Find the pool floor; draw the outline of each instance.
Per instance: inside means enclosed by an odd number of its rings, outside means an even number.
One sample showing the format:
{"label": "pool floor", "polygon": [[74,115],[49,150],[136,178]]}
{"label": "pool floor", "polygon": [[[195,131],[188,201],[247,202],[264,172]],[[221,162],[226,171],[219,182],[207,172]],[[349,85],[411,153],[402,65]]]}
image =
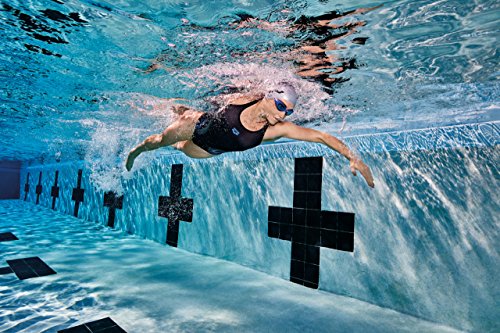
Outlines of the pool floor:
{"label": "pool floor", "polygon": [[458,332],[457,330],[354,299],[304,287],[230,262],[194,254],[58,213],[47,208],[15,200],[2,200],[0,204],[0,232],[12,232],[19,240],[0,242],[0,267],[7,266],[6,260],[38,256],[58,274],[20,281],[14,274],[0,275],[0,332],[52,332],[104,318],[109,317],[127,332],[368,332]]}

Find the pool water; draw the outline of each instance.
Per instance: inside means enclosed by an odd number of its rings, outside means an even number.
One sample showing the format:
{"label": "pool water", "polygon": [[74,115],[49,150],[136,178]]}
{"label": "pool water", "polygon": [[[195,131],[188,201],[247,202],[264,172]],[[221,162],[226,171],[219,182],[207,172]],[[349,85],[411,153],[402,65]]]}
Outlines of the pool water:
{"label": "pool water", "polygon": [[457,330],[353,299],[305,288],[230,262],[198,255],[143,239],[120,231],[114,231],[97,224],[54,212],[47,208],[20,201],[0,201],[0,232],[12,231],[20,240],[1,243],[0,262],[4,266],[5,260],[22,257],[39,256],[56,271],[56,275],[35,279],[20,281],[12,275],[0,275],[0,331],[5,333],[18,332],[52,332],[108,316],[128,332],[367,332],[458,332]]}
{"label": "pool water", "polygon": [[[499,324],[500,226],[500,128],[498,62],[500,7],[496,0],[376,0],[334,1],[323,0],[139,1],[49,0],[3,0],[0,5],[0,145],[0,177],[4,161],[20,161],[20,201],[0,201],[0,232],[14,232],[19,240],[0,243],[0,332],[53,332],[108,316],[127,332],[283,331],[328,332],[498,332]],[[227,103],[227,94],[264,92],[282,80],[295,86],[300,96],[290,121],[334,135],[345,141],[372,169],[376,187],[371,190],[360,176],[352,177],[347,160],[322,145],[281,140],[241,153],[230,153],[208,160],[192,160],[169,147],[139,156],[131,173],[123,168],[128,151],[147,136],[160,132],[176,119],[171,105],[180,102],[209,113]],[[20,281],[6,267],[6,260],[39,256],[58,274]]]}
{"label": "pool water", "polygon": [[[496,312],[499,288],[492,277],[498,274],[500,256],[495,245],[499,240],[497,215],[500,210],[497,190],[499,177],[498,124],[492,123],[432,130],[354,137],[346,141],[350,145],[358,144],[362,158],[372,167],[376,181],[375,189],[369,189],[362,177],[353,177],[344,159],[317,145],[298,143],[286,143],[263,147],[235,156],[227,155],[213,159],[198,161],[179,155],[152,156],[142,159],[132,177],[120,180],[112,188],[121,188],[123,203],[115,212],[113,228],[151,240],[201,255],[227,260],[270,275],[289,283],[294,282],[326,292],[349,297],[466,331],[494,332],[498,322]],[[52,190],[57,172],[59,193],[54,206],[56,211],[69,215],[74,215],[76,204],[74,193],[76,187],[84,190],[83,201],[79,205],[78,217],[101,226],[108,226],[110,211],[106,205],[106,192],[93,177],[91,165],[80,163],[57,163],[31,166],[22,170],[22,199],[46,207],[52,207]],[[293,228],[293,238],[273,232],[273,215],[270,207],[301,209],[303,203],[296,198],[298,162],[304,156],[318,156],[323,165],[319,209],[323,212],[354,213],[354,225],[338,234],[353,237],[352,248],[324,243],[329,236],[319,229],[314,218],[304,227]],[[193,216],[181,218],[176,222],[165,217],[160,204],[162,196],[172,195],[172,185],[181,186],[181,200],[192,200],[194,206],[183,209]],[[317,262],[305,256],[305,267],[317,268],[318,275],[314,281],[314,270],[310,271],[312,284],[294,280],[294,260],[301,257],[298,244],[308,244],[310,251],[317,251]],[[170,174],[181,165],[182,180]],[[359,313],[354,316],[361,321],[365,314]],[[39,196],[35,190],[39,183],[42,190]]]}
{"label": "pool water", "polygon": [[[294,83],[301,95],[292,121],[336,135],[366,134],[500,120],[498,105],[498,38],[499,8],[496,0],[463,1],[459,0],[337,1],[303,0],[285,1],[239,0],[225,1],[97,1],[77,0],[67,1],[39,0],[31,1],[7,0],[0,7],[2,48],[0,63],[3,88],[0,92],[0,120],[4,148],[0,153],[1,158],[50,162],[91,159],[104,141],[111,142],[114,154],[122,161],[127,151],[138,142],[139,138],[164,129],[173,117],[162,99],[180,97],[201,110],[208,110],[211,99],[230,87],[251,91],[265,90],[270,84],[284,80]],[[317,16],[333,11],[339,14],[331,23],[338,28],[328,30],[335,36],[333,49],[326,53],[336,60],[324,70],[336,81],[331,95],[324,92],[319,82],[296,76],[300,68],[294,63],[306,56],[289,53],[303,46],[308,30],[287,35],[282,30],[303,17]],[[275,30],[249,26],[237,30],[229,24],[238,20],[238,14],[244,14],[276,24]],[[162,68],[149,74],[143,72],[156,58]],[[29,129],[30,136],[18,135]],[[363,14],[350,13],[363,8]]]}

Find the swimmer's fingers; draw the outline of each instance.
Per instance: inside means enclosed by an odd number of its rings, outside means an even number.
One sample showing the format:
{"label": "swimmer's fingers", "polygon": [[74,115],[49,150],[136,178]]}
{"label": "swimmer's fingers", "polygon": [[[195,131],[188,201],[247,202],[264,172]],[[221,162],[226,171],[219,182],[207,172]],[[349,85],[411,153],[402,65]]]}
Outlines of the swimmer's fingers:
{"label": "swimmer's fingers", "polygon": [[372,188],[374,188],[374,182],[372,174],[369,168],[367,166],[365,171],[364,172],[360,170],[360,171],[365,179],[368,185]]}
{"label": "swimmer's fingers", "polygon": [[373,188],[374,186],[374,182],[372,173],[368,166],[360,160],[358,159],[354,159],[352,160],[351,161],[351,170],[355,176],[356,174],[356,170],[358,170],[362,175],[365,179],[368,185],[369,186]]}
{"label": "swimmer's fingers", "polygon": [[129,155],[126,161],[125,166],[127,171],[130,171],[132,169],[134,161],[130,158],[130,155]]}
{"label": "swimmer's fingers", "polygon": [[134,162],[134,161],[137,156],[134,150],[132,150],[128,155],[126,161],[125,166],[128,172],[129,171],[132,169]]}
{"label": "swimmer's fingers", "polygon": [[374,182],[372,174],[369,168],[365,165],[365,168],[361,170],[360,171],[363,176],[365,179],[369,187],[374,188]]}

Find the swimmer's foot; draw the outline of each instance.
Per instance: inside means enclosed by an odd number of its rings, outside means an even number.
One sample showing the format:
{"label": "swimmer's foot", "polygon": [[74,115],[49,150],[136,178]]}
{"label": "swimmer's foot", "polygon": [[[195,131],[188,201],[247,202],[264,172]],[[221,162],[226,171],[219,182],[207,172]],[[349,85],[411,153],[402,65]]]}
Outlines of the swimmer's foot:
{"label": "swimmer's foot", "polygon": [[158,63],[155,63],[151,64],[145,71],[144,69],[144,73],[148,74],[153,72],[159,69],[161,69],[161,65]]}
{"label": "swimmer's foot", "polygon": [[177,104],[173,104],[171,107],[171,109],[174,113],[178,115],[182,115],[185,112],[189,110],[190,110],[190,108],[183,105]]}

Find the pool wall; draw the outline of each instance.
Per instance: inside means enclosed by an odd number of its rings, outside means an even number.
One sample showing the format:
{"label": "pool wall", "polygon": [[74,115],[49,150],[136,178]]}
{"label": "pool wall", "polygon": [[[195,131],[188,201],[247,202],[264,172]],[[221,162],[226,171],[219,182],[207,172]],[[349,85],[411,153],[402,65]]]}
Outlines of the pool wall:
{"label": "pool wall", "polygon": [[20,174],[21,162],[17,161],[0,161],[0,199],[18,199],[20,194]]}
{"label": "pool wall", "polygon": [[[360,176],[352,177],[346,160],[317,145],[285,143],[261,147],[245,154],[229,154],[221,158],[199,161],[192,161],[180,155],[159,155],[130,179],[123,181],[123,209],[116,209],[115,227],[161,243],[166,243],[168,219],[158,216],[159,196],[169,196],[172,164],[183,164],[181,197],[193,200],[192,222],[179,221],[178,248],[231,261],[289,280],[292,254],[291,242],[269,236],[268,206],[293,207],[294,177],[294,157],[323,156],[321,210],[355,213],[354,252],[320,247],[319,289],[356,298],[426,319],[466,330],[493,331],[498,327],[499,288],[495,278],[500,276],[499,233],[499,189],[500,135],[499,122],[347,138],[346,142],[357,149],[374,174],[376,186],[372,191]],[[28,172],[30,189],[25,200],[37,203],[36,187],[41,173],[42,190],[38,196],[39,204],[52,207],[56,170],[59,190],[54,209],[67,214],[75,214],[74,198],[78,199],[80,191],[73,191],[78,181],[78,169],[82,170],[81,185],[84,200],[79,206],[78,217],[107,225],[109,208],[103,206],[105,192],[94,188],[88,166],[80,163],[29,166],[21,170],[21,199]]]}

